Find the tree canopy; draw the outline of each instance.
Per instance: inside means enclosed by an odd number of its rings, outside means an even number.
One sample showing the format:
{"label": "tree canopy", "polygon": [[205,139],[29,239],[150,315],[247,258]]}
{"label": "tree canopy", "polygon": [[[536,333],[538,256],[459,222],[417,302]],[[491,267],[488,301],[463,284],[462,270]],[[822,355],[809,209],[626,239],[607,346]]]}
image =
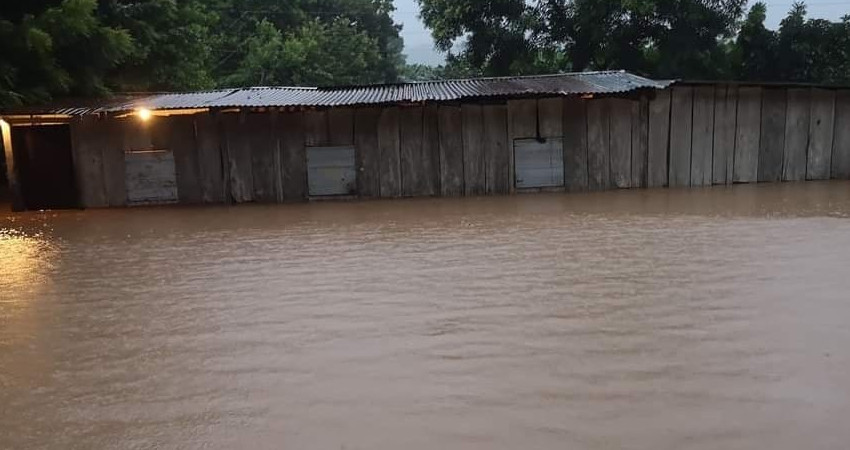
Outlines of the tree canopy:
{"label": "tree canopy", "polygon": [[658,78],[714,79],[725,78],[767,81],[803,81],[837,83],[850,81],[850,15],[837,22],[807,18],[804,3],[795,3],[777,31],[765,28],[766,4],[757,2],[746,12],[746,0],[540,0],[532,3],[522,0],[418,0],[422,8],[422,18],[432,33],[437,47],[448,54],[448,70],[468,68],[471,74],[502,75],[568,71],[623,69]]}
{"label": "tree canopy", "polygon": [[226,86],[267,85],[327,85],[390,82],[397,81],[404,62],[399,26],[391,18],[392,0],[29,0],[0,3],[0,106],[44,102],[59,96],[97,96],[115,92],[193,90]]}
{"label": "tree canopy", "polygon": [[446,66],[406,65],[399,25],[392,20],[393,0],[29,0],[0,2],[0,106],[45,102],[61,96],[100,96],[115,92],[190,90],[253,85],[343,85],[452,78],[481,75],[510,75],[610,69],[624,69],[655,78],[726,79],[850,83],[850,15],[836,21],[808,18],[804,3],[795,3],[776,31],[765,27],[766,5],[758,2],[748,9],[744,0],[419,0],[422,20],[431,31],[436,47],[447,55]]}

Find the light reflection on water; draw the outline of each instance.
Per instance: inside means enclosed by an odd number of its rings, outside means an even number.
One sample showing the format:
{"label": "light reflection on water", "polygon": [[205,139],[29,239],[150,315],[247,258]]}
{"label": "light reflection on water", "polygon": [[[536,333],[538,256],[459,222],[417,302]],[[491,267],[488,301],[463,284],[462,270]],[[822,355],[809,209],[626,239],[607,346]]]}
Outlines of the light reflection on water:
{"label": "light reflection on water", "polygon": [[850,220],[850,183],[806,183],[693,190],[628,191],[581,195],[541,195],[477,199],[445,199],[223,208],[161,208],[10,215],[0,222],[0,448],[204,447],[211,448],[697,448],[841,448],[850,437],[844,422],[850,414],[850,301]]}

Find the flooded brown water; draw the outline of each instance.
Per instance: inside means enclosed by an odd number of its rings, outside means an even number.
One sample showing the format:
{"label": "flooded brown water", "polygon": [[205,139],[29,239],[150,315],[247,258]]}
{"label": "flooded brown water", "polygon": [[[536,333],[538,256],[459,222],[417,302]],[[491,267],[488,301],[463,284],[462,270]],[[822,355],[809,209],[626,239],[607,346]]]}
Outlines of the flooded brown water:
{"label": "flooded brown water", "polygon": [[846,449],[850,433],[850,183],[811,183],[688,190],[627,191],[580,195],[548,194],[482,199],[440,199],[297,205],[83,211],[0,215],[0,448],[563,449]]}

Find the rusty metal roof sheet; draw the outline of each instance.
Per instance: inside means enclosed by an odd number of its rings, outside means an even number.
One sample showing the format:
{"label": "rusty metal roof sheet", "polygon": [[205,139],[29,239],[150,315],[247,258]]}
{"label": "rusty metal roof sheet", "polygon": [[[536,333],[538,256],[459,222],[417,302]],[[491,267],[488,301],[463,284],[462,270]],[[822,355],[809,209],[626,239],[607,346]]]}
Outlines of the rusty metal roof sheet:
{"label": "rusty metal roof sheet", "polygon": [[164,110],[245,107],[321,107],[455,101],[477,99],[625,93],[639,89],[660,89],[669,85],[670,81],[656,81],[623,71],[603,71],[569,73],[548,75],[465,79],[392,84],[324,88],[306,87],[259,87],[227,89],[185,93],[166,93],[126,99],[122,102],[110,101],[94,106],[57,108],[49,111],[42,109],[37,114],[54,114],[77,115],[108,112],[116,113],[132,111],[137,109]]}

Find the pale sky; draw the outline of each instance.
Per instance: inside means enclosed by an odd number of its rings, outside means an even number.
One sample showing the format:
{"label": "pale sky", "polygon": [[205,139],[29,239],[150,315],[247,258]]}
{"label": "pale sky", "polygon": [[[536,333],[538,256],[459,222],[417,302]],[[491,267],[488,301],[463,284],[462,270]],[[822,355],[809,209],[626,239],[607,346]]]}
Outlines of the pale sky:
{"label": "pale sky", "polygon": [[[408,62],[436,65],[443,61],[443,56],[433,49],[433,42],[429,32],[425,28],[418,17],[419,7],[416,0],[393,0],[397,9],[394,15],[396,22],[404,25],[402,36],[405,42],[405,52],[408,56]],[[837,21],[841,16],[850,13],[850,0],[808,0],[807,4],[810,18],[824,18]],[[785,17],[793,2],[792,0],[767,0],[768,14],[766,23],[769,28],[776,28],[781,20]]]}

